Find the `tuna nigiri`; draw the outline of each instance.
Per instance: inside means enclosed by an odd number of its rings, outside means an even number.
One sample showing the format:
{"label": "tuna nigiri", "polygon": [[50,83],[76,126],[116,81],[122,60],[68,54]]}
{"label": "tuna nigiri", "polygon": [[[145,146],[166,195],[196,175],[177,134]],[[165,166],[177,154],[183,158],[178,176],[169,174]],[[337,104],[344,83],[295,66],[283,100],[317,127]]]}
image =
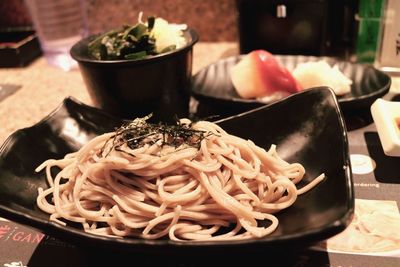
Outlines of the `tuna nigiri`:
{"label": "tuna nigiri", "polygon": [[237,91],[238,94],[243,98],[259,98],[274,94],[278,92],[281,92],[289,94],[298,92],[301,90],[301,86],[296,81],[288,70],[279,64],[272,54],[264,50],[256,50],[244,56],[241,61],[231,68],[231,78],[233,85]]}

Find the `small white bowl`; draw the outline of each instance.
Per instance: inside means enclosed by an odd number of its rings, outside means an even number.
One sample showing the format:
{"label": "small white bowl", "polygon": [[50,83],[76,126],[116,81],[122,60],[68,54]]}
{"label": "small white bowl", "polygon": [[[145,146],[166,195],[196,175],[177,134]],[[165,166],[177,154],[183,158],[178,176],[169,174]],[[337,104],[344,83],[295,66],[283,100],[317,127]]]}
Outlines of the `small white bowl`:
{"label": "small white bowl", "polygon": [[371,113],[377,129],[378,133],[383,149],[384,153],[388,156],[400,156],[400,102],[389,101],[378,98],[371,106]]}

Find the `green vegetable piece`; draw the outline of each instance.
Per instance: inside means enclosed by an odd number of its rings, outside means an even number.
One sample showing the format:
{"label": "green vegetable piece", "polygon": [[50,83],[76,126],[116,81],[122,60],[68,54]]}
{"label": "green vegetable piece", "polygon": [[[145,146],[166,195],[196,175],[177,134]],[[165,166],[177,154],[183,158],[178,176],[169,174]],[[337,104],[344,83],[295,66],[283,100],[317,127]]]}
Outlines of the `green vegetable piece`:
{"label": "green vegetable piece", "polygon": [[[152,36],[150,34],[155,24],[155,17],[152,16],[147,18],[147,25],[143,23],[138,23],[134,25],[125,25],[121,28],[109,31],[99,36],[88,44],[88,54],[92,57],[99,60],[137,59],[140,59],[150,55],[158,55],[155,44],[157,40]],[[165,53],[176,49],[176,45],[172,45],[163,49],[160,53]]]}
{"label": "green vegetable piece", "polygon": [[125,55],[125,59],[130,59],[128,60],[136,59],[134,60],[141,59],[147,56],[147,55],[146,51],[139,51],[141,52],[132,53]]}
{"label": "green vegetable piece", "polygon": [[146,25],[141,23],[138,23],[137,25],[130,30],[129,34],[133,35],[138,39],[142,37],[143,35],[148,34],[148,29]]}
{"label": "green vegetable piece", "polygon": [[131,37],[134,36],[132,32],[135,29],[136,25],[132,26],[127,26],[125,29],[125,30],[122,35],[122,39],[125,39],[126,40]]}
{"label": "green vegetable piece", "polygon": [[99,56],[99,52],[96,53],[97,50],[99,50],[102,44],[102,41],[104,37],[109,36],[107,37],[112,37],[117,35],[119,31],[118,29],[114,29],[116,30],[112,30],[105,33],[96,38],[88,44],[88,50],[89,54],[95,56],[95,58],[97,53]]}
{"label": "green vegetable piece", "polygon": [[137,38],[133,35],[128,35],[127,37],[127,41],[129,41],[136,44],[138,42],[138,38]]}
{"label": "green vegetable piece", "polygon": [[105,60],[107,59],[107,49],[105,45],[101,45],[99,49],[99,52],[97,53],[98,55],[97,54],[98,58],[96,59]]}
{"label": "green vegetable piece", "polygon": [[153,28],[155,23],[155,18],[154,16],[150,16],[150,18],[149,16],[147,20],[148,24],[148,29],[150,32]]}

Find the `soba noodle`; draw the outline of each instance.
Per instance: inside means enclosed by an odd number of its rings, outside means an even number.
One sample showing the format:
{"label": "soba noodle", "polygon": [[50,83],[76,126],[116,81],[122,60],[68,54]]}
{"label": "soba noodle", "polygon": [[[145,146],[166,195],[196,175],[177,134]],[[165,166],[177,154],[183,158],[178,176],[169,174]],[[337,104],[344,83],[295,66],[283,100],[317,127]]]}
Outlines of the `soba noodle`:
{"label": "soba noodle", "polygon": [[[278,227],[278,219],[273,214],[292,205],[300,194],[307,192],[324,178],[323,174],[299,190],[295,185],[302,180],[305,173],[304,167],[298,163],[288,163],[277,155],[275,144],[267,151],[250,141],[228,134],[216,124],[205,121],[193,123],[186,119],[180,120],[179,129],[184,130],[184,136],[173,136],[173,132],[152,132],[153,128],[146,134],[136,138],[133,134],[126,134],[128,128],[134,129],[150,125],[143,119],[137,119],[128,127],[123,128],[125,134],[123,139],[118,131],[104,134],[94,138],[78,151],[67,155],[62,160],[49,159],[37,168],[38,172],[45,168],[49,185],[48,189],[39,188],[37,203],[39,208],[50,215],[50,220],[65,225],[68,221],[82,224],[84,230],[94,234],[120,237],[131,236],[149,239],[167,237],[177,241],[232,240],[263,237],[273,232]],[[54,166],[62,169],[53,178],[51,170]]]}

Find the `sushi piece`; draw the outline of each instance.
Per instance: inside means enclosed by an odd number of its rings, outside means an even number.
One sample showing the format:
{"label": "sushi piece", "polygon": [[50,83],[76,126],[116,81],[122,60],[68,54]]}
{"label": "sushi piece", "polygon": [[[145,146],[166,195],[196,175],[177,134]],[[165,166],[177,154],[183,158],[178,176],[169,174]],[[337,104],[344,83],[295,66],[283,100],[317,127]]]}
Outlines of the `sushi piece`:
{"label": "sushi piece", "polygon": [[248,99],[249,98],[261,98],[270,95],[276,94],[276,92],[281,92],[289,94],[298,92],[301,90],[301,86],[297,82],[288,70],[279,64],[272,54],[264,50],[256,50],[244,56],[241,61],[232,67],[230,74],[232,83],[240,97]]}

